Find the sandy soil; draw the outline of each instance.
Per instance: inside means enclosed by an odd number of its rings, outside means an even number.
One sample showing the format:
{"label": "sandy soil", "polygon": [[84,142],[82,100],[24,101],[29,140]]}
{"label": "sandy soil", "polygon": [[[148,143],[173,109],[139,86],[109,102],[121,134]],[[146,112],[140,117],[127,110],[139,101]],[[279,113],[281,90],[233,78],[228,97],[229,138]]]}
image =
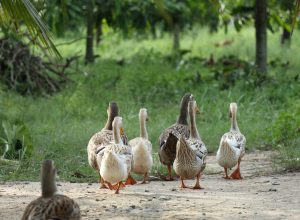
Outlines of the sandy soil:
{"label": "sandy soil", "polygon": [[[60,191],[76,200],[80,205],[82,212],[82,219],[154,219],[158,218],[167,219],[284,219],[300,219],[300,173],[276,173],[272,171],[272,165],[269,159],[271,154],[270,152],[256,152],[246,155],[241,165],[244,179],[240,181],[236,180],[226,180],[222,178],[222,169],[217,166],[214,156],[209,157],[208,165],[206,170],[206,174],[202,177],[201,184],[205,189],[199,191],[188,189],[179,189],[179,181],[168,182],[160,181],[153,181],[149,184],[130,186],[123,189],[119,195],[115,195],[111,190],[98,190],[98,184],[76,183],[72,183],[62,182],[58,184]],[[0,185],[0,219],[8,219],[10,220],[19,219],[28,203],[40,195],[40,187],[39,183],[33,182],[9,182]],[[185,182],[191,186],[195,184],[193,179]]]}

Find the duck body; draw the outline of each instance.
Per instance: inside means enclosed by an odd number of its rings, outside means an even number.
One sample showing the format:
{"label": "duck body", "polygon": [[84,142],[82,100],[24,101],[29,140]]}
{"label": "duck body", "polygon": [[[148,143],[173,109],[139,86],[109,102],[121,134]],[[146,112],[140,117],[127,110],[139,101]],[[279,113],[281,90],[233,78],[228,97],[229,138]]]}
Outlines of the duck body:
{"label": "duck body", "polygon": [[197,181],[194,189],[201,189],[199,181],[201,173],[205,169],[206,165],[206,161],[207,151],[205,145],[201,139],[196,126],[195,115],[198,110],[195,100],[189,102],[190,126],[190,136],[187,140],[185,137],[180,137],[177,143],[176,148],[176,157],[173,164],[175,172],[180,176],[181,182],[181,187],[186,188],[183,181],[185,179],[191,179],[197,176]]}
{"label": "duck body", "polygon": [[132,157],[131,150],[129,147],[122,145],[110,145],[106,147],[103,157],[101,158],[101,162],[99,162],[101,165],[100,169],[100,173],[104,180],[112,184],[114,184],[118,183],[122,181],[126,181],[131,170]]}
{"label": "duck body", "polygon": [[[103,129],[93,135],[90,139],[87,146],[88,161],[90,166],[94,169],[99,173],[99,164],[97,164],[97,154],[100,152],[103,154],[102,150],[104,149],[106,145],[110,144],[114,141],[112,127],[112,123],[115,117],[118,116],[118,107],[116,103],[114,102],[110,102],[107,111],[107,117],[108,115],[107,121]],[[100,188],[107,188],[102,179],[100,174],[99,175]],[[121,136],[123,143],[127,144],[127,137],[125,133],[124,132]]]}
{"label": "duck body", "polygon": [[202,169],[202,165],[204,164],[203,160],[203,156],[202,158],[197,156],[196,152],[198,151],[190,146],[191,143],[186,141],[185,138],[180,138],[177,144],[177,148],[184,148],[185,152],[181,154],[181,149],[178,150],[173,164],[175,172],[181,177],[184,179],[191,179],[195,177]]}
{"label": "duck body", "polygon": [[[129,183],[127,184],[135,184],[134,179],[130,175],[132,164],[132,156],[131,147],[125,145],[119,144],[113,144],[107,146],[103,152],[103,156],[97,155],[97,159],[99,166],[99,170],[100,174],[103,179],[108,185],[111,190],[116,189],[115,193],[118,194],[121,186],[124,186],[123,181],[127,180]],[[114,187],[112,184],[118,184]],[[133,182],[128,181],[132,179]]]}
{"label": "duck body", "polygon": [[[110,144],[114,141],[113,136],[113,131],[105,128],[102,129],[102,130],[94,134],[89,141],[87,149],[88,153],[88,157],[89,165],[96,170],[98,170],[97,158],[97,154],[101,149]],[[124,144],[127,144],[127,138],[126,134],[122,134],[121,137]]]}
{"label": "duck body", "polygon": [[22,220],[30,220],[51,219],[65,219],[76,220],[80,219],[80,209],[77,203],[73,200],[66,196],[62,195],[54,195],[53,197],[47,198],[40,197],[30,203],[27,207],[22,218]]}
{"label": "duck body", "polygon": [[57,194],[57,188],[55,180],[56,176],[56,170],[54,166],[54,162],[51,160],[46,160],[42,162],[41,173],[41,181],[42,195],[38,198],[34,200],[27,206],[21,219],[24,220],[32,220],[55,219],[62,219],[79,220],[81,217],[79,205],[72,199],[64,195]]}
{"label": "duck body", "polygon": [[[242,179],[240,172],[240,163],[245,154],[246,140],[245,136],[241,133],[238,127],[236,118],[237,112],[237,103],[231,103],[229,109],[230,110],[231,126],[230,131],[224,134],[221,138],[219,148],[217,152],[216,158],[219,165],[224,168],[225,174],[225,179]],[[229,177],[227,171],[228,168],[232,168],[237,165],[237,167]]]}
{"label": "duck body", "polygon": [[[96,155],[98,150],[103,147],[113,142],[112,122],[117,115],[118,117],[118,107],[116,103],[114,102],[110,102],[108,107],[107,110],[107,117],[108,115],[107,121],[104,127],[98,132],[93,135],[90,139],[88,143],[87,148],[88,160],[89,164],[93,169],[98,170],[97,157]],[[122,134],[121,136],[124,144],[127,144],[127,138],[126,134]]]}
{"label": "duck body", "polygon": [[129,141],[129,145],[132,146],[133,162],[132,172],[136,173],[137,174],[144,174],[149,172],[150,171],[153,164],[152,153],[152,145],[150,141],[140,137],[139,137]]}
{"label": "duck body", "polygon": [[173,180],[172,175],[171,166],[173,165],[176,155],[176,146],[178,139],[182,136],[186,138],[188,138],[190,133],[189,126],[187,120],[187,108],[189,100],[193,100],[193,95],[188,93],[184,95],[181,101],[180,110],[180,114],[176,123],[167,128],[163,131],[159,137],[159,144],[160,148],[158,152],[159,156],[160,162],[168,167],[168,172],[169,174],[166,180]]}
{"label": "duck body", "polygon": [[173,164],[174,161],[176,156],[176,144],[180,136],[182,136],[186,138],[188,138],[190,133],[189,127],[188,125],[176,123],[166,129],[160,136],[159,139],[160,148],[159,152],[159,156],[161,163],[168,166]]}
{"label": "duck body", "polygon": [[222,136],[217,154],[217,161],[219,165],[225,168],[230,168],[230,169],[237,165],[238,161],[242,159],[245,153],[245,137],[239,132],[235,131],[231,131],[231,132],[226,133]]}
{"label": "duck body", "polygon": [[141,108],[139,112],[140,135],[140,136],[133,139],[129,141],[129,144],[132,148],[133,161],[132,166],[132,172],[133,172],[137,174],[142,174],[144,175],[143,182],[141,183],[146,183],[146,179],[151,168],[153,164],[152,153],[152,145],[150,141],[149,142],[148,134],[146,126],[146,121],[148,121],[148,116],[147,109],[145,108]]}
{"label": "duck body", "polygon": [[199,158],[202,162],[200,172],[202,172],[206,167],[206,158],[208,154],[207,148],[206,147],[202,140],[197,138],[189,138],[187,141],[188,145],[192,147],[191,148],[196,154],[197,158]]}
{"label": "duck body", "polygon": [[[130,175],[132,164],[132,150],[130,146],[123,144],[120,133],[123,131],[122,118],[117,116],[113,121],[113,134],[114,142],[100,149],[100,150],[97,154],[97,159],[98,169],[101,176],[104,182],[108,183],[109,189],[117,189],[115,193],[119,193],[119,187],[124,184],[121,182],[127,179],[126,184],[132,184],[132,185],[136,183],[134,179]],[[119,184],[117,188],[113,188],[111,185],[115,183]]]}

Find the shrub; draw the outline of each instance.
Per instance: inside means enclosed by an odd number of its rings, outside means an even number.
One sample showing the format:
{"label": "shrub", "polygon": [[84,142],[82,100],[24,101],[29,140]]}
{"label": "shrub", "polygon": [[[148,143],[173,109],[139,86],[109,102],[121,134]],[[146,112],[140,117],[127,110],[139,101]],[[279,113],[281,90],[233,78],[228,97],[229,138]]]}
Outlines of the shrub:
{"label": "shrub", "polygon": [[300,168],[300,116],[299,118],[300,112],[300,100],[296,101],[292,101],[285,110],[280,113],[271,128],[271,136],[272,138],[271,143],[276,145],[276,149],[277,149],[279,153],[275,160],[276,161],[281,163],[283,167],[289,170],[299,170]]}
{"label": "shrub", "polygon": [[27,128],[23,122],[21,121],[16,121],[12,123],[6,120],[2,120],[0,123],[1,123],[0,128],[0,154],[2,154],[4,159],[15,159],[22,160],[25,156],[27,157],[31,155],[33,149],[31,136]]}

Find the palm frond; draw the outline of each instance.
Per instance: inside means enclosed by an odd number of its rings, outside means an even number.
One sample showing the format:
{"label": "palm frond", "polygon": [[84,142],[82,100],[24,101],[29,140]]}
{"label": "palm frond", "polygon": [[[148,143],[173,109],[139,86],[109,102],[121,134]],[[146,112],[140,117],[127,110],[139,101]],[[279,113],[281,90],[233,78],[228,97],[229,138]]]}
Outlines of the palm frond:
{"label": "palm frond", "polygon": [[53,53],[59,57],[61,57],[60,53],[59,53],[51,39],[51,34],[49,30],[42,20],[37,11],[30,1],[31,0],[0,0],[0,21],[2,25],[11,27],[18,34],[19,27],[22,23],[26,26],[32,38],[37,40],[43,44],[49,51]]}

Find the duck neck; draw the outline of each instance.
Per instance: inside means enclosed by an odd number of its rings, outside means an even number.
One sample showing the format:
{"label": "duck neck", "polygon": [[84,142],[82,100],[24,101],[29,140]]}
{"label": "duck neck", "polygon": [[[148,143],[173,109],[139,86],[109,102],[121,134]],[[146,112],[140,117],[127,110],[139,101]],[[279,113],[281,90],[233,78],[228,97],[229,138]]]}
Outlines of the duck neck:
{"label": "duck neck", "polygon": [[112,123],[115,116],[116,115],[112,115],[110,114],[107,119],[107,121],[104,128],[108,130],[112,130],[113,128],[112,127]]}
{"label": "duck neck", "polygon": [[42,176],[41,180],[42,196],[44,198],[48,198],[53,196],[57,190],[56,184],[55,181],[55,175],[51,176],[50,177],[48,173],[43,173]]}
{"label": "duck neck", "polygon": [[236,111],[232,111],[231,114],[231,129],[229,130],[234,131],[239,131],[239,130],[236,118]]}
{"label": "duck neck", "polygon": [[121,129],[117,126],[118,127],[114,127],[113,130],[113,137],[115,144],[123,144],[121,137],[120,130]]}
{"label": "duck neck", "polygon": [[146,119],[142,117],[140,117],[140,137],[144,138],[148,140],[148,135],[146,127]]}
{"label": "duck neck", "polygon": [[190,113],[190,137],[192,138],[201,139],[199,133],[197,129],[196,120],[195,112],[194,111]]}
{"label": "duck neck", "polygon": [[187,118],[188,114],[187,109],[187,102],[183,100],[181,103],[180,109],[180,113],[179,117],[177,121],[177,123],[181,124],[188,125]]}

